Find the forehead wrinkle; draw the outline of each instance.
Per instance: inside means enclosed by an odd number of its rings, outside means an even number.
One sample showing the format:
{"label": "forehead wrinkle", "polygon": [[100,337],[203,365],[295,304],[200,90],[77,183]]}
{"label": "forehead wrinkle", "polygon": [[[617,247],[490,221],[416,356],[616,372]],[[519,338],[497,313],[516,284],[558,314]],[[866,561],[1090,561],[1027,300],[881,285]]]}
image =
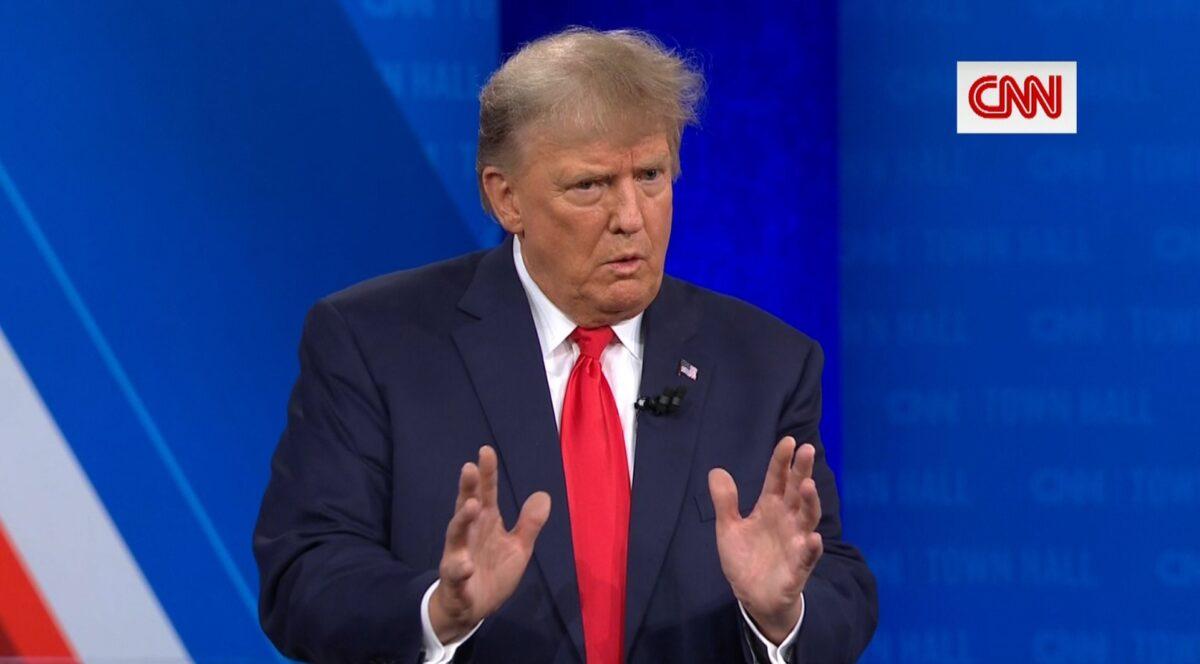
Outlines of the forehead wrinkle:
{"label": "forehead wrinkle", "polygon": [[604,176],[611,175],[614,170],[609,159],[593,157],[568,153],[558,159],[549,160],[552,165],[550,169],[551,175],[557,179],[582,175],[593,176]]}
{"label": "forehead wrinkle", "polygon": [[614,167],[614,160],[606,155],[588,154],[574,154],[569,152],[559,159],[552,159],[551,174],[557,178],[584,176],[604,177],[613,175],[620,167]]}
{"label": "forehead wrinkle", "polygon": [[608,153],[611,146],[593,143],[587,146],[580,146],[578,151],[568,156],[575,161],[571,165],[578,168],[608,170],[614,166],[632,164],[638,168],[660,164],[669,161],[670,157],[669,151],[657,150],[657,146],[653,146],[647,149],[654,150],[648,154],[638,154],[645,149],[636,144],[622,145]]}
{"label": "forehead wrinkle", "polygon": [[612,176],[627,167],[638,169],[657,166],[664,166],[671,161],[670,146],[663,147],[658,144],[659,134],[644,135],[632,140],[617,140],[592,137],[582,140],[552,132],[531,135],[532,142],[527,146],[530,165],[539,161],[547,166],[546,172],[554,181],[582,175],[595,177]]}

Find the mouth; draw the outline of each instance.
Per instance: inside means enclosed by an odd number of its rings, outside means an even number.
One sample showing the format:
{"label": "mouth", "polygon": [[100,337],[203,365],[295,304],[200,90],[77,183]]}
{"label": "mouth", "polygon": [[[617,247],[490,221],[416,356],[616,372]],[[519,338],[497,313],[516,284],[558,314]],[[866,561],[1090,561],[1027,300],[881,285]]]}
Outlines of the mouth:
{"label": "mouth", "polygon": [[617,257],[604,263],[605,266],[614,270],[619,274],[627,274],[636,272],[641,265],[646,260],[640,254],[626,254]]}
{"label": "mouth", "polygon": [[645,258],[639,254],[623,254],[615,258],[609,260],[608,263],[619,263],[639,260],[643,260]]}

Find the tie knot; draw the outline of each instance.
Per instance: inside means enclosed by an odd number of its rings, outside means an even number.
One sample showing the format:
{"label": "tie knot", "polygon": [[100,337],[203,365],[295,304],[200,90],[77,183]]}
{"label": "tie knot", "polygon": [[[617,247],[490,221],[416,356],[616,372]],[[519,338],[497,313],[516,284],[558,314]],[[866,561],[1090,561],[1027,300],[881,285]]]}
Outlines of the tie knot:
{"label": "tie knot", "polygon": [[577,327],[572,333],[570,337],[579,347],[581,355],[594,359],[599,360],[603,351],[612,340],[614,336],[614,332],[610,326],[595,328],[587,328]]}

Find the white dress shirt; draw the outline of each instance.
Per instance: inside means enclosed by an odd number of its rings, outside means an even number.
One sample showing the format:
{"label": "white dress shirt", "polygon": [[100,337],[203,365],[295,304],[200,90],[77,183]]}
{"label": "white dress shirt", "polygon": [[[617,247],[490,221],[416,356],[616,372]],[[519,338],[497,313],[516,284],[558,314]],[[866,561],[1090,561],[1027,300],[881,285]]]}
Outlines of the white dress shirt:
{"label": "white dress shirt", "polygon": [[[516,270],[527,297],[538,336],[557,425],[561,428],[561,418],[567,383],[579,353],[578,347],[569,338],[577,325],[551,302],[530,276],[522,258],[519,238],[514,236],[513,251]],[[627,464],[632,484],[636,443],[636,410],[634,406],[640,384],[644,345],[642,330],[643,313],[613,325],[616,343],[612,343],[602,352],[601,365],[614,397],[621,422],[626,446]],[[477,624],[468,634],[448,644],[443,644],[437,639],[429,618],[429,600],[439,582],[435,580],[422,599],[421,612],[424,634],[424,664],[449,664],[460,645],[473,635],[482,623]],[[775,646],[762,635],[739,603],[744,617],[754,634],[766,647],[771,664],[784,664],[803,620],[803,608],[797,624],[780,646]]]}

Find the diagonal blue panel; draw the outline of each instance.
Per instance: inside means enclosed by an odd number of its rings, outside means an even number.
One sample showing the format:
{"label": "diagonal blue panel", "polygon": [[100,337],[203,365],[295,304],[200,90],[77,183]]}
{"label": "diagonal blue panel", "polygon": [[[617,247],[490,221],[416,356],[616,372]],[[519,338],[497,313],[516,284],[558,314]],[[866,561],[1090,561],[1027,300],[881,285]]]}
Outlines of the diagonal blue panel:
{"label": "diagonal blue panel", "polygon": [[[133,384],[6,170],[0,165],[0,187],[5,205],[0,206],[0,325],[9,331],[30,375],[38,377],[39,391],[46,397],[63,432],[134,553],[141,568],[192,654],[204,653],[206,635],[222,633],[238,654],[270,657],[271,647],[254,627],[255,604],[248,581],[237,568],[230,553]],[[48,341],[53,352],[44,352]]]}
{"label": "diagonal blue panel", "polygon": [[271,655],[245,599],[257,590],[249,538],[296,365],[294,355],[303,314],[314,298],[365,277],[466,251],[476,246],[345,18],[336,2],[0,5],[0,157],[29,211],[23,220],[10,199],[0,206],[0,321],[190,651],[197,659],[264,658]]}
{"label": "diagonal blue panel", "polygon": [[502,230],[481,208],[474,169],[479,108],[478,94],[488,75],[498,65],[499,40],[497,0],[473,0],[469,2],[416,2],[389,0],[339,0],[411,128],[420,137],[425,157],[443,182],[463,220],[482,247],[498,242]]}

